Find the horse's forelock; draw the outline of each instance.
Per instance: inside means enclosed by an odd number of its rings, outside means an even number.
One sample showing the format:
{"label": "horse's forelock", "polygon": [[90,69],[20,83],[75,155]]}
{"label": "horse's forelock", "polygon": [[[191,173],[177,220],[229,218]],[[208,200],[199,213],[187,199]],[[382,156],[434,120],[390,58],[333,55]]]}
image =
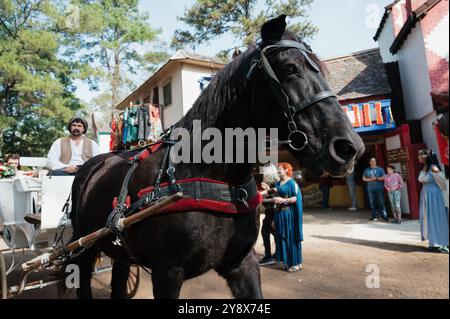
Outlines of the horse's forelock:
{"label": "horse's forelock", "polygon": [[[322,74],[326,75],[328,72],[328,68],[327,70],[326,66],[320,59],[312,50],[310,46],[293,33],[288,31],[286,31],[283,37],[283,39],[295,41],[303,44],[311,53],[308,53],[308,55],[318,66]],[[303,56],[300,57],[305,64],[306,62]]]}

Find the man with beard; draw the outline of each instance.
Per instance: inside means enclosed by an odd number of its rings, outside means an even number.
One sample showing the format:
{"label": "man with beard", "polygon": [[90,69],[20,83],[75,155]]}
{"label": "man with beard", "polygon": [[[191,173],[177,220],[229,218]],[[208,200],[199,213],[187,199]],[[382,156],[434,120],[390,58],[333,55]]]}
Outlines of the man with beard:
{"label": "man with beard", "polygon": [[78,170],[79,166],[83,165],[86,161],[100,153],[98,144],[84,135],[88,129],[88,125],[85,119],[78,117],[73,117],[68,123],[67,128],[70,133],[70,136],[63,137],[56,140],[52,145],[48,155],[49,163],[52,170],[52,175],[57,176],[74,175]]}

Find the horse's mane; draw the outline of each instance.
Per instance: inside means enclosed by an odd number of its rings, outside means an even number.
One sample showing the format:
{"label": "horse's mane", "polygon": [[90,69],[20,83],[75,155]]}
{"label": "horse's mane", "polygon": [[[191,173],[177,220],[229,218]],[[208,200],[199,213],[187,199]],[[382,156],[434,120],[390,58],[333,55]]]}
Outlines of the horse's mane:
{"label": "horse's mane", "polygon": [[[246,75],[251,65],[254,54],[256,50],[256,45],[250,45],[246,51],[238,55],[220,71],[214,77],[208,86],[204,89],[191,108],[181,120],[175,124],[175,127],[182,127],[192,131],[193,120],[202,120],[202,128],[213,127],[218,121],[221,114],[228,108],[236,104],[240,95],[246,87],[247,83],[246,79]],[[294,34],[288,31],[284,34],[283,39],[291,40],[301,42],[307,49],[311,51],[310,47]],[[309,55],[325,75],[326,70],[325,66],[315,54],[311,53]],[[300,55],[300,58],[304,60],[304,56]]]}

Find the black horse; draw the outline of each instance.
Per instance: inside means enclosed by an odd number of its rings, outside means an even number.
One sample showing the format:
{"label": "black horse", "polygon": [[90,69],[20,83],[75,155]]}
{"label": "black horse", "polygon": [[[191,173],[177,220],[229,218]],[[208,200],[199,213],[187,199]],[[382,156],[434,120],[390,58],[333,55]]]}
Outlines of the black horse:
{"label": "black horse", "polygon": [[[320,173],[327,172],[334,176],[343,176],[353,170],[354,161],[364,152],[364,145],[335,98],[327,96],[314,100],[308,98],[330,89],[323,75],[321,63],[313,53],[292,47],[293,41],[310,49],[292,34],[286,31],[285,15],[265,22],[261,30],[261,41],[238,56],[214,77],[189,111],[175,126],[192,130],[193,120],[201,120],[202,128],[215,127],[223,132],[227,128],[279,128],[279,139],[287,139],[292,126],[304,133],[309,142],[306,147],[293,153],[303,163]],[[234,296],[238,298],[262,298],[259,266],[253,250],[259,231],[259,217],[256,209],[252,212],[241,214],[223,214],[215,212],[197,211],[156,215],[135,225],[125,238],[135,254],[145,266],[151,268],[154,298],[177,298],[184,280],[198,276],[212,269],[225,278]],[[102,154],[90,160],[81,168],[74,181],[72,221],[75,239],[105,226],[113,199],[119,194],[122,182],[130,166],[127,159],[136,153],[130,152]],[[122,247],[113,245],[114,235],[97,242],[94,246],[76,259],[81,277],[78,293],[79,298],[91,298],[91,272],[97,252],[102,251],[114,260],[111,285],[113,298],[124,298],[130,260],[128,253]],[[176,179],[203,177],[241,185],[251,179],[255,164],[193,164],[181,163],[176,165]],[[277,44],[281,40],[290,40],[291,46],[275,48],[267,58],[283,91],[292,105],[307,105],[292,116],[294,123],[288,124],[288,118],[279,115],[286,111],[280,103],[279,95],[258,66],[249,75],[249,70],[261,56],[261,50],[270,45]],[[136,170],[130,182],[129,191],[132,202],[138,199],[137,194],[140,189],[153,185],[165,152],[163,147],[141,163]]]}

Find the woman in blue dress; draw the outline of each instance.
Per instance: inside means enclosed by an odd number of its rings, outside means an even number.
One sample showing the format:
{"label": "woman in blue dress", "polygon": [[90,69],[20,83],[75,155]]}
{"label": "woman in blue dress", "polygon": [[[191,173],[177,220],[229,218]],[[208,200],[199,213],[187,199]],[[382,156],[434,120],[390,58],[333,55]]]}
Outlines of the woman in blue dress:
{"label": "woman in blue dress", "polygon": [[448,208],[445,178],[440,168],[438,160],[436,156],[432,151],[426,150],[420,150],[418,158],[420,163],[424,164],[424,167],[420,174],[418,179],[423,185],[420,198],[420,214],[421,236],[423,241],[428,239],[430,249],[439,251],[445,253],[449,253],[449,231]]}
{"label": "woman in blue dress", "polygon": [[290,272],[294,272],[302,269],[302,247],[301,243],[303,239],[302,224],[302,216],[303,210],[301,193],[298,184],[291,178],[293,169],[289,163],[278,163],[278,174],[281,180],[276,183],[275,187],[277,191],[277,196],[273,198],[273,202],[278,206],[274,216],[275,230],[276,254],[276,260],[283,262],[286,271]]}

